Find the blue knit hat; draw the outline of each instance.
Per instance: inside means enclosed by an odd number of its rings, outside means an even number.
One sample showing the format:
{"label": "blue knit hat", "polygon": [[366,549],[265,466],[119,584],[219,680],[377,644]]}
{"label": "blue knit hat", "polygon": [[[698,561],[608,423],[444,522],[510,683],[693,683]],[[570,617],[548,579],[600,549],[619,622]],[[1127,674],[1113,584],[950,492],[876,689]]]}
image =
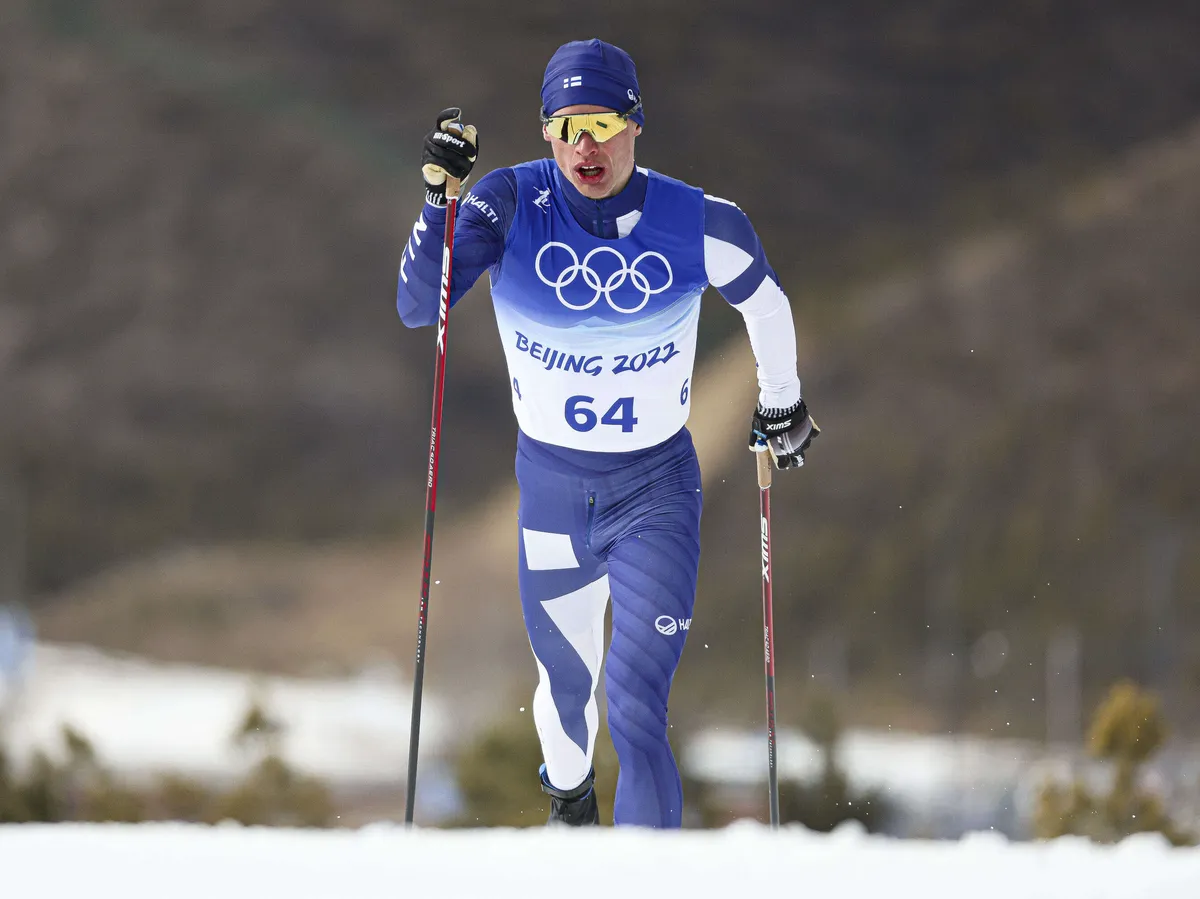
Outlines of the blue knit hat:
{"label": "blue knit hat", "polygon": [[[626,112],[640,102],[640,93],[634,61],[624,50],[598,39],[571,41],[559,47],[547,65],[541,90],[543,115],[549,115],[560,109],[575,105],[598,105],[620,112]],[[644,112],[640,108],[628,118],[639,125],[644,124]]]}

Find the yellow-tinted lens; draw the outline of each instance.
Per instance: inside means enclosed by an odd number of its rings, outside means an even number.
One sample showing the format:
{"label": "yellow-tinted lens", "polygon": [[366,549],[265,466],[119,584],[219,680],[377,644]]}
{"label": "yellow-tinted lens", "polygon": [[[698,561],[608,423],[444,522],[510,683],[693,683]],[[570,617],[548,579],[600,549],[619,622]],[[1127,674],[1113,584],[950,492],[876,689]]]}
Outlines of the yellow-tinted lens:
{"label": "yellow-tinted lens", "polygon": [[615,112],[605,112],[556,116],[547,118],[547,128],[551,135],[572,144],[576,143],[582,133],[587,132],[598,142],[602,143],[623,131],[627,126],[627,119]]}

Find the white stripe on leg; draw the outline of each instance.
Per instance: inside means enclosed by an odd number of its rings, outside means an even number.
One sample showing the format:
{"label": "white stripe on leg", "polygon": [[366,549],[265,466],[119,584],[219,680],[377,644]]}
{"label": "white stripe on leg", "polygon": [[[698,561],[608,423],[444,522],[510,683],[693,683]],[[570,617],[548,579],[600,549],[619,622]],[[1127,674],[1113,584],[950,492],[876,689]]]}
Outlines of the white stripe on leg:
{"label": "white stripe on leg", "polygon": [[587,731],[586,752],[580,749],[566,734],[552,696],[549,672],[538,658],[539,684],[534,695],[533,710],[550,781],[556,788],[568,790],[582,782],[590,770],[599,719],[595,694],[603,658],[603,623],[609,595],[608,579],[606,575],[576,591],[541,603],[547,614],[585,665],[590,675],[590,691],[583,710]]}
{"label": "white stripe on leg", "polygon": [[531,570],[560,570],[580,567],[578,559],[575,554],[569,535],[522,528],[527,567]]}
{"label": "white stripe on leg", "polygon": [[583,782],[590,769],[590,751],[594,742],[594,732],[589,721],[589,751],[586,755],[566,734],[552,696],[548,672],[538,659],[539,683],[534,693],[533,713],[547,769],[547,775],[552,785],[562,790],[569,790]]}

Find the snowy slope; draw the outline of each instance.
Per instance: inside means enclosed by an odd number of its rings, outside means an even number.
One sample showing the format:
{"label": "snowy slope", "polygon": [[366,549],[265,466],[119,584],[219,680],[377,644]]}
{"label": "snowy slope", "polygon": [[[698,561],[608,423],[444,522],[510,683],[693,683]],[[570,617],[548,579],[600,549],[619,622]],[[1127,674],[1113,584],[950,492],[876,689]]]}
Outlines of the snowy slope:
{"label": "snowy slope", "polygon": [[812,899],[900,897],[964,899],[1194,899],[1200,888],[1200,849],[1177,850],[1152,837],[1133,838],[1115,847],[1100,847],[1074,839],[1045,844],[1008,843],[992,835],[974,835],[955,843],[914,842],[872,837],[850,830],[822,836],[791,829],[775,834],[748,822],[719,831],[635,832],[607,828],[592,832],[406,830],[397,826],[372,826],[358,831],[298,831],[181,825],[68,825],[0,827],[0,895],[57,899],[110,895],[128,899],[238,899],[370,899],[388,897],[522,899],[563,895],[576,899],[649,896],[722,897],[804,896]]}
{"label": "snowy slope", "polygon": [[[104,766],[131,780],[169,770],[220,783],[239,776],[255,757],[238,751],[231,739],[253,695],[261,696],[269,712],[284,725],[281,753],[298,770],[324,779],[332,788],[399,788],[406,775],[412,686],[386,668],[347,678],[263,678],[251,672],[164,663],[77,646],[37,643],[33,648],[19,691],[13,691],[7,711],[0,700],[0,743],[20,765],[38,750],[60,754],[62,725],[70,724],[91,740]],[[997,827],[1014,836],[1026,836],[1036,789],[1048,772],[1064,779],[1074,758],[1063,749],[1021,742],[850,729],[839,746],[839,762],[857,790],[878,789],[896,806],[893,833],[954,837],[968,830]],[[765,798],[766,744],[762,731],[716,727],[696,733],[681,749],[681,762],[689,775],[744,795],[760,806]],[[419,804],[425,822],[458,812],[456,793],[445,764],[459,743],[490,722],[460,716],[451,724],[452,701],[427,689],[423,702]],[[816,776],[822,763],[820,749],[797,730],[779,730],[778,759],[781,779],[804,781]],[[1195,784],[1200,776],[1200,753],[1187,746],[1178,752],[1174,769],[1162,772],[1163,783]]]}
{"label": "snowy slope", "polygon": [[[134,777],[162,771],[176,771],[202,778],[225,778],[239,774],[252,758],[239,752],[231,739],[254,696],[260,697],[269,714],[283,724],[282,753],[298,770],[338,783],[394,781],[406,770],[413,687],[388,670],[365,672],[360,677],[337,679],[262,677],[250,672],[160,663],[133,657],[118,657],[83,647],[37,644],[19,690],[11,692],[5,730],[9,750],[20,763],[37,750],[59,755],[61,726],[69,724],[91,740],[101,761],[115,772]],[[422,754],[436,755],[444,746],[450,726],[442,700],[426,691],[422,706]]]}

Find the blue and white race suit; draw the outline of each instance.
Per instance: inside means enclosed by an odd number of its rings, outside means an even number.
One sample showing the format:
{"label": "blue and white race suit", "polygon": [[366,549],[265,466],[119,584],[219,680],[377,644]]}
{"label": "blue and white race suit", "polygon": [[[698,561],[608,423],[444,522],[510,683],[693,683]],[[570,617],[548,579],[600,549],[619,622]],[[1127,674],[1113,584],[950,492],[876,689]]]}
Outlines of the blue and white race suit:
{"label": "blue and white race suit", "polygon": [[[524,618],[540,677],[532,705],[550,783],[568,791],[588,777],[598,725],[595,695],[604,654],[603,625],[608,599],[612,599],[612,638],[605,669],[609,727],[620,764],[613,823],[678,828],[682,811],[680,775],[667,738],[669,689],[692,621],[700,547],[701,478],[687,422],[701,295],[710,283],[744,315],[757,363],[761,404],[788,408],[801,397],[791,309],[749,220],[736,205],[653,171],[638,167],[623,192],[602,201],[588,200],[546,159],[490,172],[459,202],[451,306],[487,271],[519,429],[517,451],[519,584]],[[409,328],[436,323],[446,210],[427,204],[413,230],[399,272],[397,310]]]}

